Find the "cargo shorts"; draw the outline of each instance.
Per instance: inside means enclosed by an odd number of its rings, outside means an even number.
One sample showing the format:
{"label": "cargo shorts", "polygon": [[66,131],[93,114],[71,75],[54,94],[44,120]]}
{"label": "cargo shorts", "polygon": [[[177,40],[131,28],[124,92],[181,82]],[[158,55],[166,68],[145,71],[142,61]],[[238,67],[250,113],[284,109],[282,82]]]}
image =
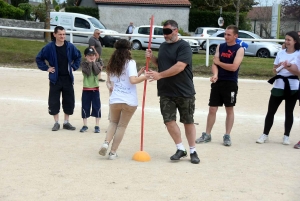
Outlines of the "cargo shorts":
{"label": "cargo shorts", "polygon": [[160,96],[160,107],[161,113],[163,117],[164,123],[166,123],[172,121],[176,121],[176,116],[177,112],[177,108],[180,116],[180,122],[184,124],[192,124],[194,123],[194,119],[195,103],[195,97],[174,97]]}

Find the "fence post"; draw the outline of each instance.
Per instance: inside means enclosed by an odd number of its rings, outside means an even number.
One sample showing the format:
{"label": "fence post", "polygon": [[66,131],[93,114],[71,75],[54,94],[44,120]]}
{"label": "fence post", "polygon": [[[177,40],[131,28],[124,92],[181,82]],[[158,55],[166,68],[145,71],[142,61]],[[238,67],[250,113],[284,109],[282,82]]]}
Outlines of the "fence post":
{"label": "fence post", "polygon": [[210,66],[209,65],[209,39],[206,39],[206,67]]}

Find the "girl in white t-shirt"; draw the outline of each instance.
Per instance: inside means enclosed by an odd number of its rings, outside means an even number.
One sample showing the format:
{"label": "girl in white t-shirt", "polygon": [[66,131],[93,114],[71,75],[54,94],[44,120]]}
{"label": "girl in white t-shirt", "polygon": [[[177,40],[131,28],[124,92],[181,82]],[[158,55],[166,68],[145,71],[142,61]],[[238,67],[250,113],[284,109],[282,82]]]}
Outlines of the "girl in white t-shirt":
{"label": "girl in white t-shirt", "polygon": [[147,78],[144,76],[138,76],[136,65],[136,61],[132,60],[131,53],[131,45],[129,41],[125,39],[121,39],[114,44],[116,49],[110,59],[106,68],[107,73],[109,78],[112,85],[112,92],[110,96],[109,102],[110,106],[110,123],[107,132],[105,140],[100,149],[99,154],[105,156],[110,143],[112,140],[111,152],[110,150],[108,159],[112,160],[117,158],[118,156],[116,152],[123,138],[126,128],[138,105],[138,100],[137,95],[136,84],[144,81]]}
{"label": "girl in white t-shirt", "polygon": [[270,79],[269,83],[274,84],[271,93],[268,106],[268,111],[265,120],[264,130],[262,135],[260,137],[256,142],[261,144],[267,141],[269,132],[273,124],[275,114],[279,106],[284,99],[285,101],[285,116],[283,144],[286,145],[290,144],[289,139],[290,132],[293,124],[293,113],[296,102],[298,99],[299,84],[300,66],[300,59],[299,61],[300,53],[300,42],[296,31],[293,31],[286,33],[285,42],[286,49],[279,51],[275,59],[274,64],[274,73],[277,73],[276,76]]}

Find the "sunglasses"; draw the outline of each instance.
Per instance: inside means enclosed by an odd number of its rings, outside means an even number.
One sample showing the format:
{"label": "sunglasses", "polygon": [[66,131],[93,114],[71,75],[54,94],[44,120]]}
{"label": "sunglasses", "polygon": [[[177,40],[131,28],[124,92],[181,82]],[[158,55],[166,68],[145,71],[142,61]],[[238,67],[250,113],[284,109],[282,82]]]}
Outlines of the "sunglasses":
{"label": "sunglasses", "polygon": [[170,34],[175,30],[177,29],[164,28],[163,31],[164,36],[165,35],[169,35]]}

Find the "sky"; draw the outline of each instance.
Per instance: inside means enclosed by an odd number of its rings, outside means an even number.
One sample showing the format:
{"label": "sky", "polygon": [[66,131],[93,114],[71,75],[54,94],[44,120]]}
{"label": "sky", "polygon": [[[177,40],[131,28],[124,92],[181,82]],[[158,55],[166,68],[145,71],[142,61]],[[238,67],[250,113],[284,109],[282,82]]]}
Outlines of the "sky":
{"label": "sky", "polygon": [[271,6],[275,3],[279,3],[282,1],[280,0],[257,0],[255,1],[261,4],[257,6]]}

